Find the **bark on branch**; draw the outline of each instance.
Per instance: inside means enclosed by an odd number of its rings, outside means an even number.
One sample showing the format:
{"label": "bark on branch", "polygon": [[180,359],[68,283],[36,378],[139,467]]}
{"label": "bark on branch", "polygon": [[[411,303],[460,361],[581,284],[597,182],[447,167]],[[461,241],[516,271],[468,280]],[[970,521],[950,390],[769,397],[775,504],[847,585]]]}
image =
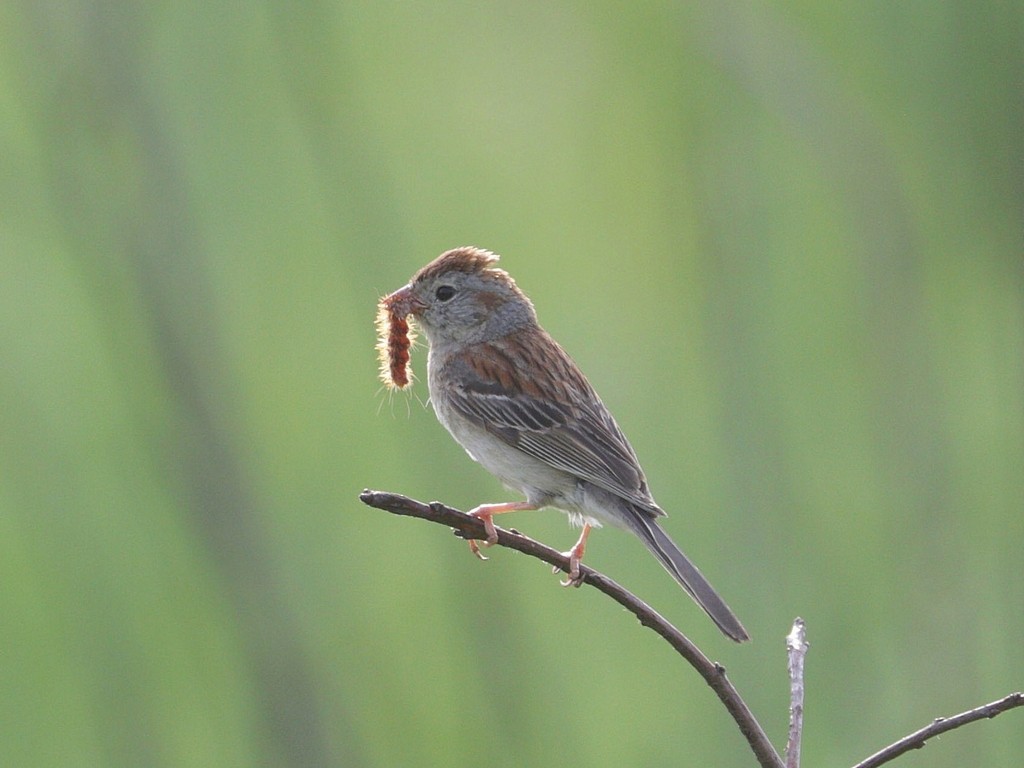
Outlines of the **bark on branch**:
{"label": "bark on branch", "polygon": [[928,725],[890,745],[858,764],[852,768],[876,768],[911,750],[923,748],[928,740],[938,735],[975,721],[992,718],[1012,708],[1024,706],[1024,692],[1015,692],[1001,699],[948,718],[938,718]]}
{"label": "bark on branch", "polygon": [[[643,626],[650,628],[670,644],[703,678],[718,697],[734,720],[763,768],[785,768],[782,760],[746,704],[727,677],[723,666],[708,659],[690,640],[646,603],[603,574],[583,564],[580,567],[584,582],[604,593],[635,615]],[[483,522],[437,501],[426,504],[398,494],[366,490],[359,497],[365,504],[397,514],[420,518],[453,528],[462,539],[486,539]],[[498,528],[498,544],[537,558],[568,573],[570,567],[567,556],[521,534]]]}
{"label": "bark on branch", "polygon": [[804,662],[809,645],[806,640],[805,622],[797,616],[790,632],[786,639],[790,680],[790,716],[789,735],[785,752],[787,768],[799,768],[803,728],[804,700],[805,687],[804,682]]}
{"label": "bark on branch", "polygon": [[[642,625],[657,633],[696,670],[718,697],[736,723],[762,768],[787,768],[785,764],[746,704],[727,677],[724,666],[710,660],[683,634],[647,604],[611,579],[586,565],[581,565],[582,581],[614,600],[635,615]],[[451,528],[463,539],[487,539],[483,523],[478,519],[438,502],[424,503],[394,493],[366,490],[359,497],[364,504],[395,514],[419,518]],[[852,768],[877,768],[910,750],[923,747],[928,739],[975,721],[993,717],[1012,708],[1024,706],[1024,693],[1016,692],[996,701],[949,718],[941,718],[876,753]],[[803,655],[806,651],[802,621],[798,619],[789,641],[792,692],[790,742],[787,751],[791,766],[799,765],[799,739],[802,729],[803,699]],[[568,573],[570,565],[565,555],[517,532],[498,528],[498,545],[513,549],[541,560]]]}

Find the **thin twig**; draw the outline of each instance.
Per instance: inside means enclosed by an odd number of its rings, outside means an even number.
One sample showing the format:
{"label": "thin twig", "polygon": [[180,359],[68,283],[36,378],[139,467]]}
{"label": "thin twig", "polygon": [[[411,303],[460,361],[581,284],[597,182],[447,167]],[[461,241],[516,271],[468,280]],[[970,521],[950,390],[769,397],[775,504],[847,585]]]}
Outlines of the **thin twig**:
{"label": "thin twig", "polygon": [[806,640],[805,622],[798,616],[794,621],[791,631],[786,639],[790,680],[790,711],[789,732],[785,755],[786,768],[799,768],[803,723],[805,686],[804,685],[804,662],[809,645]]}
{"label": "thin twig", "polygon": [[938,718],[930,724],[890,745],[856,765],[852,768],[876,768],[911,750],[924,747],[927,740],[933,737],[975,721],[994,717],[1012,708],[1024,706],[1024,692],[1015,692],[1001,699],[947,718]]}
{"label": "thin twig", "polygon": [[[727,677],[723,666],[710,660],[683,634],[647,604],[609,578],[585,565],[580,565],[582,580],[610,597],[635,615],[643,626],[650,628],[670,644],[703,678],[719,698],[738,726],[762,768],[785,768],[783,762],[748,707]],[[365,504],[396,514],[415,517],[454,528],[459,536],[466,539],[486,539],[484,525],[480,520],[438,502],[426,504],[398,494],[366,490],[359,497]],[[569,561],[565,555],[526,536],[498,528],[498,544],[537,558],[569,573]]]}

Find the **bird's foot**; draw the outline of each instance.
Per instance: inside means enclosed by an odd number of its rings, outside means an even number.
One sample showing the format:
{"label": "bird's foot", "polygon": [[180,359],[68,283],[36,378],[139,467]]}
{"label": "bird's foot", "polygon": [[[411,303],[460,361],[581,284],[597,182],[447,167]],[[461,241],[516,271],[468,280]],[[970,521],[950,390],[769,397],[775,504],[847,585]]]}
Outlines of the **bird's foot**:
{"label": "bird's foot", "polygon": [[[497,532],[492,519],[492,514],[482,511],[480,507],[469,512],[468,514],[481,520],[484,524],[485,530],[487,537],[483,542],[483,546],[488,547],[493,546],[498,540]],[[489,560],[480,550],[480,543],[475,539],[469,539],[468,542],[470,550],[475,556],[481,560]]]}
{"label": "bird's foot", "polygon": [[[580,587],[584,581],[584,576],[581,571],[580,567],[586,546],[586,542],[590,532],[591,528],[590,524],[585,524],[579,539],[573,547],[568,551],[561,554],[569,559],[569,569],[567,578],[559,583],[564,587]],[[554,566],[552,572],[556,574],[563,570],[560,566]]]}
{"label": "bird's foot", "polygon": [[[498,542],[498,534],[493,522],[493,515],[516,511],[534,510],[538,508],[528,502],[509,502],[506,503],[483,504],[469,511],[468,515],[480,519],[484,524],[487,537],[483,542],[483,546],[488,547],[492,546]],[[480,545],[476,539],[468,539],[470,549],[475,556],[482,560],[489,559],[480,552]]]}

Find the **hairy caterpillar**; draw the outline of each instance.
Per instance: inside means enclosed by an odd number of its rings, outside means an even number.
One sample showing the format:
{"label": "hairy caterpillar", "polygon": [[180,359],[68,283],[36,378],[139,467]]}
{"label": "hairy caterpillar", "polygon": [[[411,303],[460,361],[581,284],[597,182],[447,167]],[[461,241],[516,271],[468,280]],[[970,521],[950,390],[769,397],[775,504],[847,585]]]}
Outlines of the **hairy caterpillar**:
{"label": "hairy caterpillar", "polygon": [[413,378],[409,364],[410,358],[409,350],[415,340],[415,333],[407,319],[397,314],[391,304],[390,297],[384,297],[379,301],[376,319],[376,326],[378,338],[376,346],[380,365],[379,374],[380,378],[388,389],[405,389]]}

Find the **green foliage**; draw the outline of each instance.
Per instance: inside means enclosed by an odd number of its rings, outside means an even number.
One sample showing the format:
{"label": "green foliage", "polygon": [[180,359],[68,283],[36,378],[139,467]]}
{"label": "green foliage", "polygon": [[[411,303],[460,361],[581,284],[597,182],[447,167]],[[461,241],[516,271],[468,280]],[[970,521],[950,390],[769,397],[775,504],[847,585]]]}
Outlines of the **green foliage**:
{"label": "green foliage", "polygon": [[[783,638],[796,614],[809,621],[806,764],[848,765],[928,720],[992,700],[1024,685],[1024,513],[1024,223],[1021,7],[999,3],[799,5],[330,3],[41,3],[12,0],[0,6],[0,352],[0,764],[16,766],[290,766],[751,765],[750,755],[711,694],[660,642],[594,593],[561,590],[541,566],[502,550],[482,565],[441,529],[364,508],[355,497],[367,485],[465,507],[508,498],[436,425],[421,381],[411,398],[378,393],[372,324],[375,300],[444,248],[471,243],[494,249],[537,305],[542,321],[579,361],[635,443],[674,536],[705,570],[755,637],[753,645],[734,648],[625,533],[596,532],[589,561],[644,596],[723,662],[778,744],[783,744],[786,696]],[[1024,739],[1019,713],[948,735],[900,766],[1019,765]],[[574,540],[559,514],[527,513],[505,522],[553,544]]]}

